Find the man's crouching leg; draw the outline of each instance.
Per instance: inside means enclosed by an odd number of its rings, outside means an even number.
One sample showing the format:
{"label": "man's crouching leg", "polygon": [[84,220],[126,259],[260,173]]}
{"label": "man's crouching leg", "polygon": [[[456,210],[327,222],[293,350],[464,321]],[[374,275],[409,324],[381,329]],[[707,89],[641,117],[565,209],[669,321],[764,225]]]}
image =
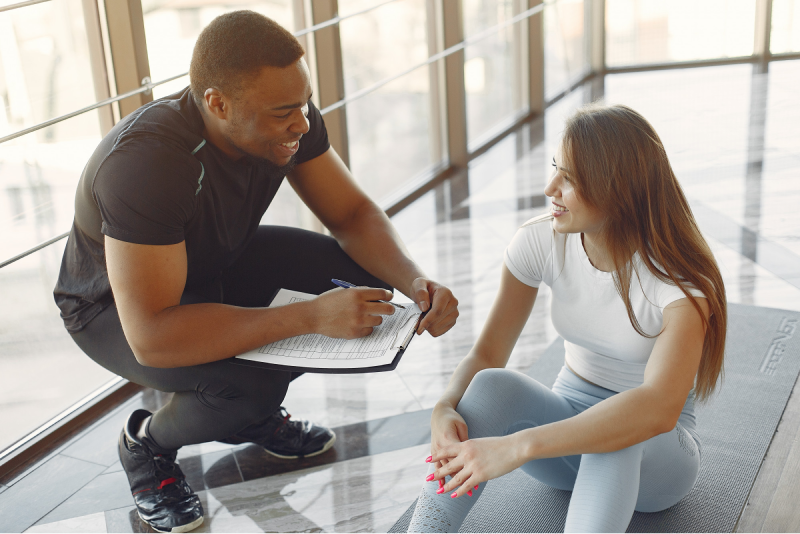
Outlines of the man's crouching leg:
{"label": "man's crouching leg", "polygon": [[129,418],[120,436],[119,447],[120,459],[128,477],[136,505],[142,519],[159,532],[187,532],[202,523],[203,510],[198,498],[187,484],[176,460],[177,450],[184,445],[220,440],[238,436],[241,442],[252,441],[284,457],[319,454],[331,446],[335,437],[331,431],[305,422],[292,421],[282,414],[281,404],[293,374],[286,372],[256,369],[236,364],[226,360],[201,365],[176,368],[152,368],[139,364],[125,339],[115,306],[111,305],[72,337],[82,350],[103,367],[133,382],[161,391],[175,393],[169,403],[152,415],[144,410],[136,410]]}

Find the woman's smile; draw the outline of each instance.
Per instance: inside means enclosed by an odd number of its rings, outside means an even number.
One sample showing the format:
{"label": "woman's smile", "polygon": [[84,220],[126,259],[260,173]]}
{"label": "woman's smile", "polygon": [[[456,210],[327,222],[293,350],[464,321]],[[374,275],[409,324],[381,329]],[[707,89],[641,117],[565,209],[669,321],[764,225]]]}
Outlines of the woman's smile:
{"label": "woman's smile", "polygon": [[552,207],[552,213],[554,217],[559,217],[570,211],[565,207],[553,202]]}

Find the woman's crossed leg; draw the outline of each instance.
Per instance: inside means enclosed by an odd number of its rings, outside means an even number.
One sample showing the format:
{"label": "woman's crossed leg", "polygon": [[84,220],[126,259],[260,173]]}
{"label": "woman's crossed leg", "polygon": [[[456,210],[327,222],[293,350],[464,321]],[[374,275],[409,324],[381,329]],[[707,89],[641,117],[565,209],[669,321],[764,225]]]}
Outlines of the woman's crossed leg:
{"label": "woman's crossed leg", "polygon": [[[553,488],[573,491],[565,527],[565,532],[620,532],[626,529],[634,510],[650,512],[664,509],[678,502],[692,487],[699,471],[699,450],[696,442],[680,424],[676,428],[642,443],[615,452],[534,460],[523,465],[520,469]],[[572,417],[615,393],[587,383],[563,369],[553,391],[526,375],[505,369],[488,369],[477,374],[456,408],[467,424],[470,439],[505,435]],[[445,494],[436,494],[436,482],[425,482],[408,531],[423,532],[457,532],[475,501],[482,494],[483,486],[476,490],[471,498],[466,496],[455,499]]]}

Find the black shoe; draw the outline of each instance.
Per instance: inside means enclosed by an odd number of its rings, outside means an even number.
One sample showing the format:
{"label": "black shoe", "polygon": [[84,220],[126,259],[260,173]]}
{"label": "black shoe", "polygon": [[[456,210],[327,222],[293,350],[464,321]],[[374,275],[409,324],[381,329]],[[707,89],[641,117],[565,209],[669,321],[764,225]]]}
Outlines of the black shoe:
{"label": "black shoe", "polygon": [[152,414],[145,410],[136,410],[129,417],[119,439],[119,456],[129,481],[135,504],[141,519],[158,532],[189,532],[203,523],[203,507],[198,497],[187,484],[183,473],[175,461],[177,453],[165,454],[156,454],[136,436],[140,422]]}
{"label": "black shoe", "polygon": [[264,422],[252,425],[231,437],[220,441],[232,444],[238,444],[250,442],[260,445],[270,454],[279,458],[290,459],[315,456],[323,453],[332,447],[336,439],[335,433],[330,429],[316,425],[308,421],[295,421],[290,419],[290,414],[282,406]]}

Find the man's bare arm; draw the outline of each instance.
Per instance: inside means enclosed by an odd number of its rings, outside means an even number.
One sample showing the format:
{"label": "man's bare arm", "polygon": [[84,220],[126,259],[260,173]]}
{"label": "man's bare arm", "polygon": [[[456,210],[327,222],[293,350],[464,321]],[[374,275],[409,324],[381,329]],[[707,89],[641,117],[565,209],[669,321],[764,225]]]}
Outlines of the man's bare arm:
{"label": "man's bare arm", "polygon": [[307,162],[298,165],[288,177],[291,184],[300,197],[331,232],[348,255],[369,272],[396,288],[419,304],[423,311],[431,310],[420,325],[420,332],[427,329],[434,337],[443,334],[454,325],[458,316],[457,301],[448,288],[429,279],[418,265],[414,262],[387,216],[360,188],[334,149],[330,148],[327,152]]}
{"label": "man's bare arm", "polygon": [[187,274],[187,257],[184,243],[157,246],[133,244],[106,237],[105,242],[108,273],[124,333],[138,361],[144,365],[155,367],[181,367],[225,359],[277,340],[306,333],[320,333],[333,337],[353,338],[365,336],[381,321],[379,314],[392,314],[394,309],[389,305],[370,301],[388,298],[390,293],[382,289],[332,290],[312,301],[275,308],[245,308],[221,304],[202,304],[180,305]]}

